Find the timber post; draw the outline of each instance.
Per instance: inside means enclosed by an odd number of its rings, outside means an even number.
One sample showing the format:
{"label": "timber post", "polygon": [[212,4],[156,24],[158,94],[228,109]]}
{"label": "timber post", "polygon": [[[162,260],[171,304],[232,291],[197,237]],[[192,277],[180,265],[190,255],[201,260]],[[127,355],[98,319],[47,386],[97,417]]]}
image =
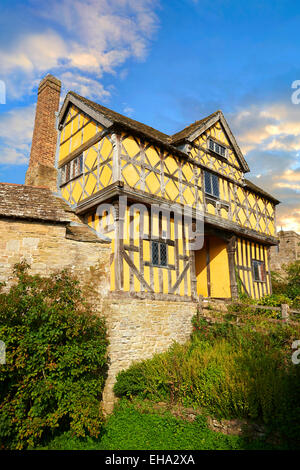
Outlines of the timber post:
{"label": "timber post", "polygon": [[232,299],[237,299],[238,297],[238,289],[236,277],[235,259],[236,245],[236,236],[232,236],[229,241],[226,248],[227,249],[228,259],[229,270],[230,282],[231,293]]}
{"label": "timber post", "polygon": [[120,207],[120,201],[113,203],[114,208],[115,238],[115,285],[116,291],[122,290],[123,278],[123,259],[122,255],[123,243],[123,225],[124,221],[122,215],[122,211]]}
{"label": "timber post", "polygon": [[283,321],[284,322],[288,322],[289,320],[289,305],[287,304],[281,304],[281,317]]}

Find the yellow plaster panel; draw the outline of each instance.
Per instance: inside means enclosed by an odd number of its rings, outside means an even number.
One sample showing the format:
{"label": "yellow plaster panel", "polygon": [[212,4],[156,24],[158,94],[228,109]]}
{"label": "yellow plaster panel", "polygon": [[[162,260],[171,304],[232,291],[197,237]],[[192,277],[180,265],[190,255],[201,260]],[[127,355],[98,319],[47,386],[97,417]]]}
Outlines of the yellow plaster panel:
{"label": "yellow plaster panel", "polygon": [[59,157],[59,161],[63,160],[70,152],[69,149],[70,145],[70,141],[69,140],[60,146]]}
{"label": "yellow plaster panel", "polygon": [[[82,194],[82,189],[81,185],[80,185],[78,180],[75,180],[74,186],[72,190],[72,196],[76,203],[78,202]],[[82,180],[82,178],[79,179]]]}
{"label": "yellow plaster panel", "polygon": [[143,257],[144,261],[150,262],[150,241],[147,240],[143,240]]}
{"label": "yellow plaster panel", "polygon": [[[83,142],[81,143],[85,143],[97,133],[97,125],[93,122],[89,122],[83,129]],[[103,128],[99,126],[98,125],[99,130],[102,130]]]}
{"label": "yellow plaster panel", "polygon": [[175,201],[179,194],[179,190],[176,186],[174,181],[170,180],[166,183],[165,187],[166,197],[167,195],[169,199]]}
{"label": "yellow plaster panel", "polygon": [[164,159],[164,171],[172,175],[176,175],[177,172],[179,168],[178,166],[178,162],[171,156],[169,156]]}
{"label": "yellow plaster panel", "polygon": [[94,146],[91,146],[85,153],[85,164],[90,170],[94,168],[97,164],[98,156],[97,151]]}
{"label": "yellow plaster panel", "polygon": [[193,170],[190,164],[188,163],[182,165],[182,173],[183,177],[185,177],[188,182],[193,182],[193,179],[194,175]]}
{"label": "yellow plaster panel", "polygon": [[103,165],[101,168],[99,180],[99,183],[104,187],[108,186],[112,181],[112,173],[111,169],[107,165]]}
{"label": "yellow plaster panel", "polygon": [[[124,259],[123,261],[123,287],[124,291],[129,291],[130,289],[130,269],[128,264]],[[130,253],[126,252],[128,256],[130,255],[128,254]]]}
{"label": "yellow plaster panel", "polygon": [[139,146],[133,137],[130,136],[122,140],[122,144],[124,147],[124,148],[129,156],[129,157],[133,157],[138,153],[140,152],[140,148]]}
{"label": "yellow plaster panel", "polygon": [[94,173],[90,173],[90,174],[84,176],[85,180],[85,191],[89,194],[87,195],[92,195],[96,190],[97,192],[97,184],[96,186],[97,180],[96,176]]}
{"label": "yellow plaster panel", "polygon": [[72,131],[72,120],[71,122],[67,124],[64,128],[64,132],[61,133],[61,142],[62,140],[64,141],[70,138]]}
{"label": "yellow plaster panel", "polygon": [[146,178],[145,180],[147,185],[148,185],[149,190],[146,188],[147,191],[153,194],[155,194],[159,196],[161,195],[160,186],[160,179],[159,175],[156,175],[152,172],[150,172]]}
{"label": "yellow plaster panel", "polygon": [[231,298],[229,271],[228,258],[226,247],[226,242],[216,237],[210,237],[210,268],[211,290],[211,296],[218,298]]}
{"label": "yellow plaster panel", "polygon": [[208,296],[207,285],[207,279],[206,258],[206,252],[205,248],[202,249],[195,252],[195,268],[197,283],[197,291],[198,295],[203,295],[201,296],[207,297]]}
{"label": "yellow plaster panel", "polygon": [[[133,256],[134,260],[133,260],[135,265],[139,272],[140,268],[139,258],[139,254],[138,252],[134,252]],[[140,292],[140,282],[136,276],[135,274],[134,277],[134,288],[135,292]]]}
{"label": "yellow plaster panel", "polygon": [[106,159],[110,157],[111,156],[113,147],[111,141],[106,137],[104,137],[101,142],[101,154],[104,159]]}
{"label": "yellow plaster panel", "polygon": [[[182,297],[183,296],[185,295],[184,286],[184,279],[183,279],[180,284],[179,287],[179,293]],[[179,270],[180,274],[182,272],[184,268],[184,264],[183,260],[179,260]]]}
{"label": "yellow plaster panel", "polygon": [[207,204],[207,212],[211,214],[215,215],[215,208],[213,204]]}
{"label": "yellow plaster panel", "polygon": [[154,166],[159,162],[160,162],[160,158],[156,150],[153,146],[150,146],[145,152],[148,159],[151,165]]}
{"label": "yellow plaster panel", "polygon": [[194,205],[195,201],[194,195],[193,194],[191,190],[188,186],[184,186],[183,184],[183,197],[185,200],[187,205],[192,206]]}
{"label": "yellow plaster panel", "polygon": [[77,149],[77,148],[81,146],[82,142],[82,131],[80,131],[73,135],[72,134],[71,141],[71,145],[70,152],[72,152]]}
{"label": "yellow plaster panel", "polygon": [[159,269],[161,268],[153,267],[154,283],[154,292],[158,293],[160,292],[159,283]]}
{"label": "yellow plaster panel", "polygon": [[168,270],[166,269],[162,269],[163,281],[163,293],[168,293]]}
{"label": "yellow plaster panel", "polygon": [[[140,177],[135,168],[133,165],[129,164],[124,168],[122,170],[122,174],[126,181],[129,186],[135,186],[136,184],[140,179]],[[138,187],[140,186],[139,184]]]}
{"label": "yellow plaster panel", "polygon": [[[144,278],[148,285],[150,285],[150,267],[148,266],[144,266]],[[146,292],[149,290],[145,289]]]}

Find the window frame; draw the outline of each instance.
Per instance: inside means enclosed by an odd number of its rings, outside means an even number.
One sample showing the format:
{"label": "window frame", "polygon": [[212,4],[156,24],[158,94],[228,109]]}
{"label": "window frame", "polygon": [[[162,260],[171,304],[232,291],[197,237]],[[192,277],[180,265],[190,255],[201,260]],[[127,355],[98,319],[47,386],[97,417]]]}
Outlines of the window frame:
{"label": "window frame", "polygon": [[[266,271],[265,262],[261,260],[253,259],[252,260],[252,268],[253,282],[261,282],[266,283],[267,279],[266,278]],[[257,271],[259,275],[259,279],[256,278],[255,267],[255,263],[256,263],[261,266],[262,266],[263,278],[262,280],[260,277],[261,272],[258,267]]]}
{"label": "window frame", "polygon": [[[228,151],[227,147],[223,145],[218,142],[216,142],[213,138],[209,137],[207,142],[207,146],[208,150],[214,153],[223,158],[228,159]],[[216,147],[220,147],[220,148],[224,149],[224,155],[220,152],[216,150]],[[212,149],[210,143],[213,143],[213,147]]]}
{"label": "window frame", "polygon": [[[166,268],[168,267],[168,244],[159,240],[151,240],[151,265],[155,267]],[[153,260],[153,248],[154,244],[157,244],[158,248],[158,263],[154,263]],[[161,247],[164,246],[165,248],[165,264],[161,264]]]}
{"label": "window frame", "polygon": [[[203,174],[204,180],[204,191],[205,195],[213,196],[214,197],[218,199],[220,199],[220,193],[219,180],[219,176],[209,171],[205,170],[204,171],[204,176]],[[210,179],[210,185],[212,192],[210,192],[207,190],[206,179],[206,175],[208,175]],[[213,178],[216,178],[218,190],[218,194],[213,193],[214,189]]]}
{"label": "window frame", "polygon": [[60,184],[61,186],[68,183],[74,179],[80,177],[83,173],[84,162],[84,158],[83,153],[81,153],[71,160],[65,164],[60,168],[61,172],[61,177],[60,175],[61,180]]}

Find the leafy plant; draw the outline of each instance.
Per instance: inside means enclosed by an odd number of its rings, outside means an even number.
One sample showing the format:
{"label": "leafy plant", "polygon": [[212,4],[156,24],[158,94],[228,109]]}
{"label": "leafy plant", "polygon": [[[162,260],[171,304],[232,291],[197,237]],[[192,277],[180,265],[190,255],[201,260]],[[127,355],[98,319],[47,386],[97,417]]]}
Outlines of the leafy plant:
{"label": "leafy plant", "polygon": [[274,272],[272,272],[272,278],[273,292],[276,294],[283,294],[293,301],[293,306],[297,308],[300,304],[299,300],[300,296],[300,262],[298,259],[297,261],[288,265],[283,265],[284,275]]}
{"label": "leafy plant", "polygon": [[[118,375],[114,391],[120,396],[135,396],[158,401],[162,400],[200,408],[206,413],[221,418],[243,418],[261,422],[292,440],[299,440],[300,422],[300,406],[299,399],[300,369],[291,362],[291,345],[294,338],[300,336],[300,329],[284,324],[247,321],[240,327],[229,322],[209,323],[204,318],[194,317],[193,322],[194,331],[191,340],[182,345],[174,343],[170,349],[164,353],[155,355],[152,359],[138,363]],[[142,386],[136,388],[136,381],[132,383],[131,378],[140,376]]]}
{"label": "leafy plant", "polygon": [[100,316],[93,314],[84,302],[77,281],[65,271],[44,278],[28,274],[28,264],[22,263],[15,266],[14,273],[17,282],[6,292],[3,286],[0,295],[0,339],[6,343],[7,356],[5,365],[0,366],[0,440],[3,448],[20,449],[35,445],[48,435],[70,430],[74,435],[81,436],[89,435],[98,437],[103,421],[99,406],[107,368],[107,344],[105,322]]}

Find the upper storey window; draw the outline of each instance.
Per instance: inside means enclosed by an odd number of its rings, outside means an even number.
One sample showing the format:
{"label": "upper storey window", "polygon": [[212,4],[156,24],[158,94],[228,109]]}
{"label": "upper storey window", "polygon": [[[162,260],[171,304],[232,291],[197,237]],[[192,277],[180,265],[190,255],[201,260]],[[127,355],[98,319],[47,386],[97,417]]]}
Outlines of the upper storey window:
{"label": "upper storey window", "polygon": [[216,153],[221,156],[226,158],[227,156],[227,151],[226,147],[223,146],[211,139],[209,139],[208,142],[208,148],[215,153]]}
{"label": "upper storey window", "polygon": [[205,193],[219,198],[219,180],[218,176],[212,173],[205,171],[204,172],[204,183]]}
{"label": "upper storey window", "polygon": [[83,154],[80,155],[64,165],[61,169],[61,184],[64,184],[73,179],[81,175],[83,171]]}

